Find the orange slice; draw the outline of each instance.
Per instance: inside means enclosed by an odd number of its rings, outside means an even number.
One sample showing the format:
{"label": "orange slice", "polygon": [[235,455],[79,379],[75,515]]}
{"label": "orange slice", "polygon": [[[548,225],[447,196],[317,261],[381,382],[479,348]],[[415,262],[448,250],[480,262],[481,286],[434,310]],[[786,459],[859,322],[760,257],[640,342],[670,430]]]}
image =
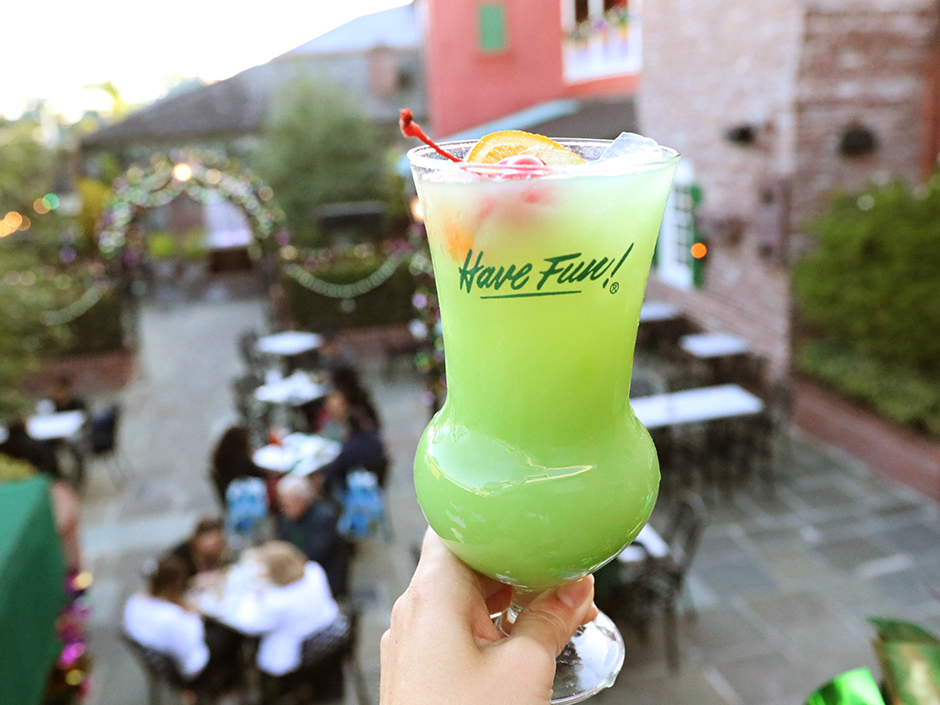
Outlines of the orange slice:
{"label": "orange slice", "polygon": [[496,164],[504,158],[520,154],[532,154],[538,157],[548,165],[566,165],[581,164],[585,161],[577,154],[551,139],[540,135],[517,130],[508,130],[491,133],[481,138],[474,146],[465,158],[466,162],[485,164]]}

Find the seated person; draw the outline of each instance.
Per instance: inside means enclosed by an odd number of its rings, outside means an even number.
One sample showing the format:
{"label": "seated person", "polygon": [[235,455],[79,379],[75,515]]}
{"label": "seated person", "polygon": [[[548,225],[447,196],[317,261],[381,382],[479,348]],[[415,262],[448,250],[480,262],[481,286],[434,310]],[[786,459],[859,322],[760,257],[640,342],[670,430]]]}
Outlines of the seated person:
{"label": "seated person", "polygon": [[247,427],[236,425],[228,428],[220,439],[214,450],[212,460],[211,477],[221,504],[225,505],[226,491],[229,485],[233,480],[249,477],[266,478],[266,472],[253,463],[249,440],[249,433]]}
{"label": "seated person", "polygon": [[170,555],[161,559],[150,577],[147,592],[133,594],[126,603],[123,622],[125,633],[140,645],[171,657],[183,679],[192,687],[222,690],[233,686],[237,680],[237,657],[240,641],[237,633],[215,622],[204,622],[201,616],[187,607],[184,601],[187,578],[186,566],[180,558]]}
{"label": "seated person", "polygon": [[213,518],[204,518],[198,522],[191,536],[168,552],[182,561],[187,581],[199,573],[218,569],[229,563],[228,549],[224,529],[224,523],[221,519]]}
{"label": "seated person", "polygon": [[71,377],[63,375],[54,379],[49,389],[48,395],[54,406],[55,412],[76,411],[88,411],[87,403],[80,397],[76,395]]}
{"label": "seated person", "polygon": [[304,477],[288,475],[281,479],[276,487],[281,512],[277,519],[277,538],[295,545],[310,560],[319,564],[326,573],[332,594],[338,598],[346,597],[349,559],[349,545],[337,532],[337,524],[340,514],[340,508],[322,493],[322,474],[318,471],[311,477]]}
{"label": "seated person", "polygon": [[388,460],[374,409],[357,403],[351,403],[343,391],[333,391],[327,398],[326,406],[331,419],[338,424],[342,423],[345,429],[342,448],[339,455],[319,471],[325,476],[325,487],[327,492],[332,495],[342,494],[346,489],[346,481],[349,470],[360,467],[376,474],[380,486],[384,487],[388,465]]}
{"label": "seated person", "polygon": [[297,670],[303,663],[303,642],[314,634],[345,620],[332,596],[324,570],[316,562],[307,562],[300,550],[293,545],[282,541],[272,541],[263,545],[257,552],[271,585],[256,593],[242,607],[234,621],[243,632],[261,635],[257,658],[258,669],[269,675],[278,676]]}
{"label": "seated person", "polygon": [[348,346],[341,343],[335,329],[326,329],[321,332],[321,344],[317,351],[318,355],[318,367],[323,370],[330,371],[338,368],[351,366],[354,360],[354,356]]}

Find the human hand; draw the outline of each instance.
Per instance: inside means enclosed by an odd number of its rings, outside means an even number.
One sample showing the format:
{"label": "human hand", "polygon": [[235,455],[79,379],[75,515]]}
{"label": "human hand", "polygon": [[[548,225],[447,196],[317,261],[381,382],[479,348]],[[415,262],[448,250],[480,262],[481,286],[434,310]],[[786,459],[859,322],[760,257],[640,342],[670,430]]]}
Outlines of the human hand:
{"label": "human hand", "polygon": [[560,586],[540,595],[521,612],[508,638],[497,629],[489,616],[509,606],[510,587],[474,572],[452,554],[440,538],[430,528],[426,534],[419,565],[406,592],[398,600],[393,608],[390,628],[381,639],[381,705],[492,705],[547,705],[551,700],[555,660],[578,626],[593,620],[598,614],[593,602],[593,576]]}

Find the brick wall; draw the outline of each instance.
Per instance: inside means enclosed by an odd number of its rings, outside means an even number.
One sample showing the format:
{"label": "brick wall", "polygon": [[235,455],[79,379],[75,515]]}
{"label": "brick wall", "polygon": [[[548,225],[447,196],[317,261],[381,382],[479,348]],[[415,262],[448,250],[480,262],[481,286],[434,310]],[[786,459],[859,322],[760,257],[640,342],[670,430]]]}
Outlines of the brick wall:
{"label": "brick wall", "polygon": [[[680,151],[693,166],[704,193],[703,210],[717,217],[736,216],[749,223],[738,242],[710,242],[704,288],[686,292],[669,286],[651,276],[647,297],[672,301],[706,329],[734,333],[749,339],[759,354],[769,359],[771,375],[778,376],[786,372],[789,358],[789,288],[787,272],[767,265],[758,254],[758,232],[752,222],[758,202],[758,186],[763,179],[789,173],[793,139],[792,105],[798,57],[802,10],[800,0],[766,0],[757,4],[746,0],[664,0],[644,4],[644,69],[638,95],[638,114],[641,131]],[[756,127],[757,142],[749,146],[736,145],[724,138],[728,128],[749,123]]]}
{"label": "brick wall", "polygon": [[[662,0],[644,5],[644,69],[636,103],[641,132],[678,149],[691,164],[704,193],[703,211],[716,218],[738,217],[745,225],[741,239],[711,241],[704,288],[693,291],[678,290],[651,276],[647,296],[675,303],[705,328],[744,335],[769,362],[772,376],[788,370],[792,310],[788,268],[774,265],[761,256],[761,239],[768,231],[759,213],[760,186],[768,179],[782,179],[792,186],[788,230],[795,236],[808,217],[819,211],[832,187],[856,189],[872,178],[917,177],[921,144],[921,114],[926,66],[934,50],[938,8],[932,0],[695,0]],[[837,154],[841,132],[854,121],[873,129],[880,147],[871,156],[847,158]],[[746,124],[753,126],[757,140],[749,145],[734,144],[725,137],[728,128]]]}
{"label": "brick wall", "polygon": [[[921,115],[926,67],[932,55],[937,22],[937,4],[932,0],[828,0],[811,4],[806,13],[795,100],[796,141],[794,156],[794,176],[800,188],[794,191],[793,221],[796,226],[824,208],[827,195],[834,187],[854,192],[872,180],[899,177],[912,181],[917,178],[920,165]],[[852,123],[862,124],[874,133],[879,147],[871,155],[857,157],[839,156],[838,146],[841,133]]]}

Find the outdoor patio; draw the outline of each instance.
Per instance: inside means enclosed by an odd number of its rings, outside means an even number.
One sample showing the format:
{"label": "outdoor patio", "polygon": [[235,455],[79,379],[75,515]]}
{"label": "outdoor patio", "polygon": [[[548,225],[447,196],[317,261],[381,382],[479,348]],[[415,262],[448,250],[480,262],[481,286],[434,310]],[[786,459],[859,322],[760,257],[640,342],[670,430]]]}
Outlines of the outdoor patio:
{"label": "outdoor patio", "polygon": [[[638,705],[668,703],[780,705],[802,702],[817,686],[849,668],[865,666],[879,673],[866,616],[879,615],[912,620],[936,632],[940,628],[940,519],[937,507],[907,488],[882,479],[859,462],[794,433],[787,461],[779,470],[775,496],[768,496],[757,487],[739,491],[731,500],[706,497],[709,509],[703,541],[692,567],[683,606],[695,610],[680,617],[681,671],[671,674],[666,667],[661,624],[654,621],[647,644],[626,628],[627,659],[616,685],[593,702]],[[143,562],[185,536],[199,516],[218,512],[206,474],[212,439],[232,417],[229,380],[240,371],[235,339],[243,328],[263,325],[263,309],[258,299],[231,297],[219,290],[208,300],[144,308],[138,375],[118,396],[126,413],[120,440],[131,467],[125,487],[117,492],[102,467],[93,466],[86,490],[82,533],[87,563],[96,579],[89,593],[92,610],[90,647],[95,660],[91,705],[146,703],[144,674],[118,637],[123,603],[140,585]],[[362,357],[363,365],[385,425],[385,435],[393,461],[388,492],[393,534],[389,542],[378,538],[361,548],[354,569],[354,598],[364,610],[357,661],[362,679],[349,682],[347,702],[378,704],[379,638],[387,626],[392,604],[408,583],[425,524],[414,498],[410,472],[415,444],[427,418],[419,378],[402,363],[390,375],[380,359]],[[652,523],[660,527],[664,513],[657,512]]]}

